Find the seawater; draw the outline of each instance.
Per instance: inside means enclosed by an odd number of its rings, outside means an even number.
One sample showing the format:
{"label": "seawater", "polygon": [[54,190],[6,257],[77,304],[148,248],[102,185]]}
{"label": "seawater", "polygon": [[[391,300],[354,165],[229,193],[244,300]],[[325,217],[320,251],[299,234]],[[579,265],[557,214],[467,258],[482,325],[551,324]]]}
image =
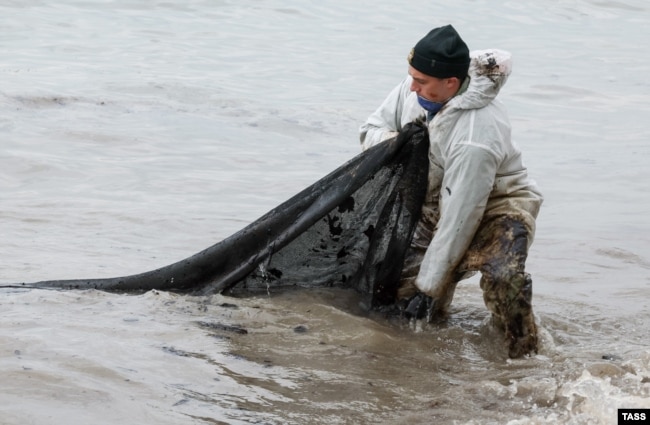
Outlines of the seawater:
{"label": "seawater", "polygon": [[282,424],[324,423],[556,424],[612,424],[620,407],[650,407],[650,351],[647,334],[650,321],[648,158],[650,88],[646,77],[650,61],[643,53],[650,27],[648,6],[643,1],[406,2],[186,1],[62,1],[54,3],[28,0],[0,3],[0,200],[0,283],[121,275],[154,269],[194,254],[233,233],[359,153],[357,128],[406,74],[406,53],[430,28],[452,22],[472,49],[499,48],[513,52],[514,70],[500,97],[509,108],[515,138],[546,199],[527,266],[534,279],[534,305],[543,338],[539,355],[519,360],[507,360],[499,334],[492,330],[476,279],[461,283],[447,323],[417,327],[361,314],[352,295],[339,291],[298,292],[233,300],[223,296],[191,297],[155,291],[133,297],[92,291],[3,291],[0,295],[0,424],[137,423],[150,424],[257,423]]}

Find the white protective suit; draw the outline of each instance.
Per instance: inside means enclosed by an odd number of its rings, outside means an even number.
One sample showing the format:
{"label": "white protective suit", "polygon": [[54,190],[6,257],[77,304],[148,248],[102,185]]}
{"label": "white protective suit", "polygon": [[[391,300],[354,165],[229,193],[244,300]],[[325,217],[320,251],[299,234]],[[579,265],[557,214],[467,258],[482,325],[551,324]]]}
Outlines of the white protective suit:
{"label": "white protective suit", "polygon": [[[513,215],[525,223],[530,235],[529,246],[535,231],[535,220],[543,199],[534,182],[529,179],[518,148],[511,140],[511,128],[505,107],[495,98],[511,72],[511,54],[498,50],[472,51],[467,89],[447,102],[428,124],[430,139],[430,153],[429,188],[423,211],[423,219],[432,221],[431,228],[435,227],[435,233],[427,249],[415,283],[419,290],[435,298],[442,286],[448,284],[471,242],[484,216],[506,214]],[[383,103],[360,128],[362,148],[366,149],[395,135],[404,126],[427,112],[418,104],[416,93],[410,91],[412,80],[409,76],[391,92]]]}

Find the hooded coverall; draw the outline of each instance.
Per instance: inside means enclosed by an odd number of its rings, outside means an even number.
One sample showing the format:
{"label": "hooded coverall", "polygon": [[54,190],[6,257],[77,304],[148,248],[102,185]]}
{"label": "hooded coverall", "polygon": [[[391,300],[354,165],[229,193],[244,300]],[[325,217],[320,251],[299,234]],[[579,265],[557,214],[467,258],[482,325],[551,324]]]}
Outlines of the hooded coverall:
{"label": "hooded coverall", "polygon": [[[535,221],[543,199],[535,183],[529,178],[519,149],[511,139],[511,128],[505,108],[496,97],[510,74],[512,65],[510,53],[499,50],[472,51],[468,75],[462,89],[427,123],[430,138],[428,191],[420,219],[404,264],[397,298],[406,305],[415,297],[426,298],[428,319],[446,313],[458,281],[480,271],[484,300],[496,323],[504,329],[511,357],[517,357],[537,350],[537,333],[532,310],[532,280],[524,270],[527,254],[535,233]],[[424,116],[426,112],[418,103],[416,93],[410,91],[412,80],[409,76],[391,92],[382,104],[359,129],[363,150],[396,135],[406,124]]]}

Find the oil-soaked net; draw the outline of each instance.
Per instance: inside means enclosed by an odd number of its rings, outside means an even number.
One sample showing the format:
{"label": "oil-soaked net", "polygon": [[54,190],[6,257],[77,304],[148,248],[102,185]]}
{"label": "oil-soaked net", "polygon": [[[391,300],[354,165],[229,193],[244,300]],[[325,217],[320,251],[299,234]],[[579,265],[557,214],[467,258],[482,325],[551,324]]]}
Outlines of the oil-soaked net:
{"label": "oil-soaked net", "polygon": [[190,257],[165,267],[135,275],[103,279],[84,279],[49,281],[1,286],[76,289],[92,288],[109,291],[144,291],[154,289],[201,294],[224,292],[239,293],[289,287],[318,287],[341,286],[355,288],[363,294],[367,307],[391,304],[394,300],[404,257],[419,217],[427,187],[428,165],[428,135],[422,123],[411,123],[396,137],[367,150],[230,237]]}

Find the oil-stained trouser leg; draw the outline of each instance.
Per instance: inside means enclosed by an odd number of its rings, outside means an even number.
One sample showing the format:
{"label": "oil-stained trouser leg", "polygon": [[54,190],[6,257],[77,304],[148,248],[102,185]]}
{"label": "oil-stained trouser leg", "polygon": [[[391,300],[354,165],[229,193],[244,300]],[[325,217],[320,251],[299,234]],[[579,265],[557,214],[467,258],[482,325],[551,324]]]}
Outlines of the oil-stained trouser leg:
{"label": "oil-stained trouser leg", "polygon": [[481,286],[483,291],[485,304],[492,313],[495,323],[502,328],[508,341],[510,357],[519,357],[537,350],[537,332],[532,309],[532,281],[529,274],[525,273],[525,263],[528,251],[529,231],[522,220],[509,216],[486,217],[482,222],[469,248],[458,267],[452,279],[442,285],[441,296],[434,300],[419,293],[415,282],[424,254],[433,234],[432,230],[423,225],[418,225],[403,268],[398,295],[398,302],[407,316],[428,319],[445,314],[451,302],[458,281],[470,275],[475,271],[482,271]]}
{"label": "oil-stained trouser leg", "polygon": [[503,215],[484,219],[467,252],[458,268],[459,271],[480,270],[482,275],[480,283],[486,307],[491,311],[495,324],[503,329],[509,346],[509,357],[516,358],[537,351],[538,340],[532,305],[532,281],[530,275],[525,272],[525,262],[527,257],[530,234],[523,221],[513,217]]}

